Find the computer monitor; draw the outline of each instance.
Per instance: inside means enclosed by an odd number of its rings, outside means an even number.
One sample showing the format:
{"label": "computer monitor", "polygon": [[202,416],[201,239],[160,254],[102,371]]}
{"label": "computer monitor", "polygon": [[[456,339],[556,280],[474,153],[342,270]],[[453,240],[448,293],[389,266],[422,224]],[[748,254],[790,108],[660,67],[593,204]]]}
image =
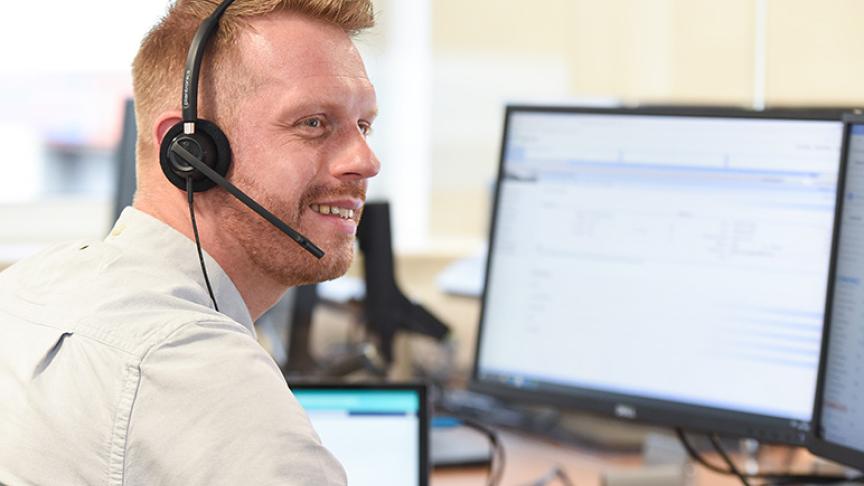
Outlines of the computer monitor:
{"label": "computer monitor", "polygon": [[864,187],[864,116],[849,116],[846,121],[837,206],[837,221],[829,282],[822,353],[809,448],[814,453],[857,468],[864,471],[864,284]]}
{"label": "computer monitor", "polygon": [[134,103],[132,99],[124,101],[124,106],[121,136],[115,155],[116,165],[116,180],[111,225],[116,221],[123,209],[132,204],[136,186],[136,145],[137,133],[134,109]]}
{"label": "computer monitor", "polygon": [[614,415],[620,418],[755,438],[768,442],[803,444],[810,424],[818,363],[833,224],[843,122],[806,114],[736,111],[704,112],[640,109],[593,109],[513,106],[507,107],[476,353],[471,388],[505,398]]}

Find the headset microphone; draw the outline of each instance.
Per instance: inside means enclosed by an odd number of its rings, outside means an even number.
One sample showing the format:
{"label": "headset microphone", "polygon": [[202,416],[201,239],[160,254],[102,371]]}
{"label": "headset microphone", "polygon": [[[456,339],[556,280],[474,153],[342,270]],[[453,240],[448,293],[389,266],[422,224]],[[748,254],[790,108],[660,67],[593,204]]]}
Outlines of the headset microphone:
{"label": "headset microphone", "polygon": [[182,143],[176,142],[171,147],[172,155],[177,155],[196,170],[200,171],[203,175],[223,188],[248,207],[289,236],[306,250],[319,259],[324,256],[324,252],[305,237],[289,226],[246,194],[204,163],[183,147]]}
{"label": "headset microphone", "polygon": [[245,205],[291,238],[312,255],[320,259],[325,255],[322,250],[238,188],[225,179],[232,161],[230,145],[224,133],[216,124],[197,117],[197,94],[201,61],[209,40],[217,29],[220,17],[234,0],[224,0],[199,27],[190,46],[183,75],[182,102],[182,121],[173,126],[165,135],[160,145],[160,164],[164,174],[173,185],[187,192],[191,219],[202,270],[209,294],[217,311],[218,307],[205,269],[194,213],[193,193],[205,191],[218,185],[223,188]]}

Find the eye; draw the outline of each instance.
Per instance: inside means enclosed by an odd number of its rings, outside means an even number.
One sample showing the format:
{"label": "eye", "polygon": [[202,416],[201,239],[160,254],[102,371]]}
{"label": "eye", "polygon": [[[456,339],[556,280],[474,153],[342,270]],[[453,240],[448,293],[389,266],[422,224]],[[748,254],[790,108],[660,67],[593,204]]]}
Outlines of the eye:
{"label": "eye", "polygon": [[314,115],[298,120],[293,126],[299,135],[304,137],[315,138],[321,137],[327,134],[330,129],[326,116],[322,114]]}
{"label": "eye", "polygon": [[361,121],[359,122],[358,123],[358,127],[360,131],[363,135],[365,137],[367,137],[371,135],[373,131],[371,123],[365,121]]}
{"label": "eye", "polygon": [[301,120],[301,125],[308,128],[321,128],[323,125],[323,119],[316,117],[305,118],[302,122]]}

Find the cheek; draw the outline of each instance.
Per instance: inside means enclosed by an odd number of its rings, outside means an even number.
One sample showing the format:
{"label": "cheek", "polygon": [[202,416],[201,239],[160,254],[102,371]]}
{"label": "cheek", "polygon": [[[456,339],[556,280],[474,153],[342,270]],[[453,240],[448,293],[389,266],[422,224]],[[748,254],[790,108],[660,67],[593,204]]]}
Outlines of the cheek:
{"label": "cheek", "polygon": [[281,197],[296,198],[301,197],[306,188],[314,181],[315,174],[311,163],[300,160],[295,157],[282,156],[276,150],[270,149],[265,145],[257,149],[238,153],[234,162],[233,169],[239,178],[257,181],[257,185],[266,189],[266,193]]}
{"label": "cheek", "polygon": [[309,190],[317,186],[321,182],[320,175],[317,170],[318,165],[315,158],[311,156],[305,156],[300,152],[296,152],[291,154],[286,155],[279,160],[273,174],[275,179],[274,183],[282,188],[286,191],[291,191],[291,194],[297,198],[303,197]]}
{"label": "cheek", "polygon": [[300,174],[287,170],[281,170],[272,179],[269,183],[274,190],[273,194],[277,195],[285,201],[293,204],[302,203],[313,184],[313,179],[305,174]]}
{"label": "cheek", "polygon": [[253,180],[270,195],[286,202],[299,200],[309,188],[313,186],[318,176],[317,170],[322,154],[317,150],[300,143],[288,143],[263,131],[255,132],[244,127],[237,130],[237,145],[232,144],[234,155],[233,171],[242,178]]}

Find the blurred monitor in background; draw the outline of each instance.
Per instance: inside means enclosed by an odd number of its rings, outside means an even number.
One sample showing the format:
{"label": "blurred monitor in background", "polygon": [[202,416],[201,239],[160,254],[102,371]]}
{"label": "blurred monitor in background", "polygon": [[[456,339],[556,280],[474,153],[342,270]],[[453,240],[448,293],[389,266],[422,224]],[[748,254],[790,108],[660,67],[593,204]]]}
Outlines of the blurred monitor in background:
{"label": "blurred monitor in background", "polygon": [[116,154],[116,180],[113,209],[111,224],[117,219],[124,208],[132,205],[136,186],[135,157],[137,130],[136,126],[133,100],[129,99],[125,102],[120,139]]}

